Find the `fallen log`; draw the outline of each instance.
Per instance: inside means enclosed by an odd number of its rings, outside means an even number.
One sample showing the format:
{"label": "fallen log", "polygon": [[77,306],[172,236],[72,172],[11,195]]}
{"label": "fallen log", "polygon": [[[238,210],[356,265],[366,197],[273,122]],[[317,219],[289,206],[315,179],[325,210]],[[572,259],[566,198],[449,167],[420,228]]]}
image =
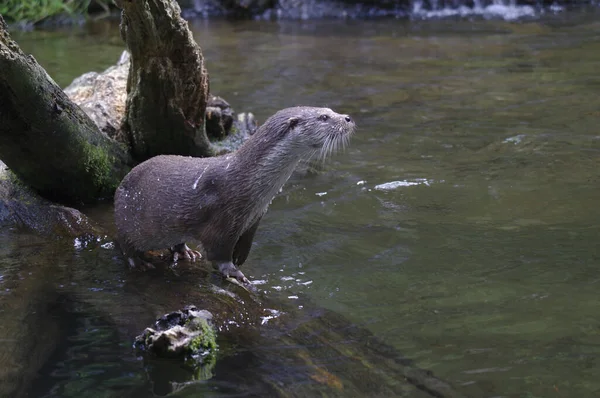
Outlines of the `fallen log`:
{"label": "fallen log", "polygon": [[16,175],[45,198],[62,203],[87,203],[110,197],[123,176],[128,172],[131,161],[125,146],[103,135],[94,123],[78,106],[74,104],[31,55],[25,54],[11,38],[4,20],[0,17],[0,132],[0,157]]}

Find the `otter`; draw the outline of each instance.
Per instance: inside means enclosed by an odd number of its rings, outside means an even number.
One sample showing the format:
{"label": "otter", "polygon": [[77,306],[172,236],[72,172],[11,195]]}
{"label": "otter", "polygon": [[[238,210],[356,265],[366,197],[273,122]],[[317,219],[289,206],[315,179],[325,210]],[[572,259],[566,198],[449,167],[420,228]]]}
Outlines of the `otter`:
{"label": "otter", "polygon": [[340,147],[346,145],[356,126],[350,116],[337,113],[328,108],[306,107],[293,107],[281,110],[266,120],[236,152],[215,157],[201,158],[167,155],[156,156],[139,164],[128,173],[116,191],[114,200],[117,231],[117,241],[132,267],[143,261],[141,255],[147,250],[170,249],[175,262],[182,257],[193,261],[201,255],[188,247],[186,242],[199,241],[208,260],[226,277],[232,276],[246,285],[248,280],[238,268],[247,258],[260,221],[272,200],[289,178],[300,161],[318,154],[323,159]]}

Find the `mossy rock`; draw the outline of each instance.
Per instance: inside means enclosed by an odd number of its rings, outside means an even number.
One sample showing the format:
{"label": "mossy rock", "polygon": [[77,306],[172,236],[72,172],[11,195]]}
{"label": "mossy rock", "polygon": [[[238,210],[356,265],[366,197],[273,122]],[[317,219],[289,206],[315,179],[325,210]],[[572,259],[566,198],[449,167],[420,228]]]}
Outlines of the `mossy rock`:
{"label": "mossy rock", "polygon": [[195,306],[188,306],[181,310],[164,315],[156,321],[153,328],[146,328],[142,334],[135,338],[135,347],[150,359],[154,360],[162,358],[175,359],[180,359],[185,366],[196,372],[201,374],[203,379],[210,376],[210,371],[216,362],[216,354],[218,349],[216,331],[211,323],[212,315],[209,311],[198,310]]}

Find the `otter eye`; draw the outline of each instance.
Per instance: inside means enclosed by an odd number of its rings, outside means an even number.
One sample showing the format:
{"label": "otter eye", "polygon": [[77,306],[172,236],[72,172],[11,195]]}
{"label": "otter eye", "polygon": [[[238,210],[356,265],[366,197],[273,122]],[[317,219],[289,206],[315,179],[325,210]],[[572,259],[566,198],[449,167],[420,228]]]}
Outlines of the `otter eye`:
{"label": "otter eye", "polygon": [[319,116],[319,120],[323,121],[327,121],[329,118],[329,116],[324,114]]}

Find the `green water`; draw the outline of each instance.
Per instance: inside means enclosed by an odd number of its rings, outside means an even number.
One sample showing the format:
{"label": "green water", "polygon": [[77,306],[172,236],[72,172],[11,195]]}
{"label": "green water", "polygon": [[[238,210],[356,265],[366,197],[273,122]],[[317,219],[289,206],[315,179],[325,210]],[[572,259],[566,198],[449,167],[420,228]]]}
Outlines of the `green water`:
{"label": "green water", "polygon": [[[526,22],[470,21],[399,21],[278,23],[203,21],[190,24],[204,53],[211,80],[211,91],[227,99],[237,111],[253,111],[260,122],[280,108],[302,104],[328,107],[352,115],[360,127],[346,152],[333,157],[322,174],[294,175],[263,220],[244,272],[253,279],[266,281],[259,287],[266,292],[305,293],[319,305],[340,313],[368,329],[423,368],[429,369],[468,396],[509,397],[592,397],[600,395],[600,251],[600,24],[597,13],[571,12]],[[95,303],[97,291],[158,301],[151,292],[129,291],[122,282],[120,258],[103,254],[85,253],[97,262],[93,268],[77,268],[78,260],[61,254],[69,265],[45,264],[40,272],[24,255],[34,244],[14,232],[3,231],[0,273],[0,300],[5,315],[18,313],[24,283],[56,295],[64,284],[74,283],[83,303]],[[85,71],[104,69],[116,61],[122,49],[116,25],[102,24],[76,31],[15,34],[15,38],[63,86]],[[66,359],[58,356],[42,371],[40,393],[61,384],[55,368]],[[141,382],[133,364],[117,357],[109,360],[117,374],[132,372],[126,384],[135,389]],[[103,324],[98,333],[130,335],[138,329],[120,330]],[[136,312],[136,300],[123,301],[121,318]],[[98,220],[111,220],[111,210],[95,209],[89,213]],[[69,371],[90,370],[90,364],[70,360]],[[110,389],[99,376],[96,387]],[[94,323],[85,317],[78,324]]]}

